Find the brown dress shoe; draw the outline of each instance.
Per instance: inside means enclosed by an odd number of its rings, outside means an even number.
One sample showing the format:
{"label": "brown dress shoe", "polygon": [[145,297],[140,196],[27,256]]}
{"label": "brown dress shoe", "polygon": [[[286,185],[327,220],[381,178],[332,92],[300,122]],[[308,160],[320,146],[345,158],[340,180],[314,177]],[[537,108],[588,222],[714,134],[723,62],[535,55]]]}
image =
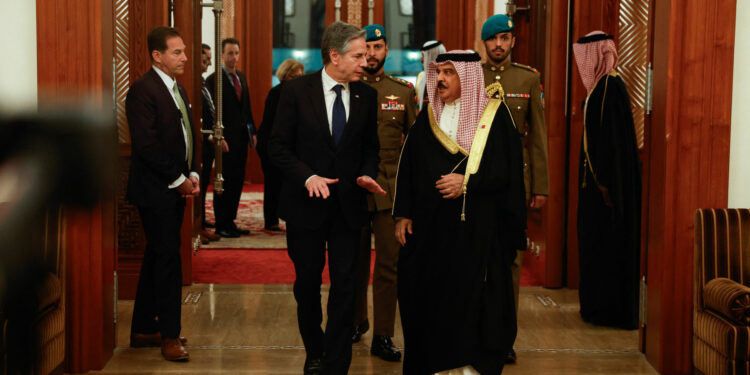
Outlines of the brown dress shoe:
{"label": "brown dress shoe", "polygon": [[200,233],[201,236],[206,238],[210,241],[217,241],[221,239],[221,236],[218,235],[214,233],[212,233],[206,230],[201,230]]}
{"label": "brown dress shoe", "polygon": [[188,353],[179,339],[171,339],[167,338],[162,340],[161,347],[161,351],[164,358],[170,361],[185,361],[189,360],[189,353]]}
{"label": "brown dress shoe", "polygon": [[[131,333],[130,340],[130,346],[134,348],[149,347],[159,347],[162,343],[161,334],[157,332],[152,334],[145,334]],[[184,346],[187,342],[187,338],[183,337],[178,338]]]}

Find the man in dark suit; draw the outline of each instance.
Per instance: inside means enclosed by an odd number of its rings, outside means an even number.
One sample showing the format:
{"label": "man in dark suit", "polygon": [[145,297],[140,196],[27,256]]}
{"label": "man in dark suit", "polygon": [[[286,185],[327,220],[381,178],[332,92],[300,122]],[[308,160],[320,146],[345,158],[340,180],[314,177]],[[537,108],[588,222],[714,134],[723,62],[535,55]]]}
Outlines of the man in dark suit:
{"label": "man in dark suit", "polygon": [[[245,75],[236,69],[239,58],[240,44],[238,40],[233,38],[227,38],[222,41],[222,96],[223,100],[222,107],[224,134],[229,149],[223,153],[222,168],[224,180],[224,192],[220,194],[214,194],[214,210],[216,218],[216,233],[223,237],[238,237],[242,234],[249,234],[249,230],[238,228],[234,222],[236,218],[244,181],[246,163],[248,151],[248,144],[254,147],[256,139],[250,104],[249,90]],[[216,98],[215,87],[216,72],[207,78],[206,84],[211,93],[212,97]]]}
{"label": "man in dark suit", "polygon": [[[208,186],[210,182],[212,169],[215,156],[213,137],[209,134],[203,134],[200,182],[201,213],[202,225],[200,233],[201,242],[205,244],[211,241],[218,241],[221,237],[217,234],[208,232],[206,229],[214,226],[207,224],[205,216],[206,212],[205,205],[205,198]],[[214,123],[215,109],[214,101],[206,84],[205,79],[201,76],[202,84],[202,130],[213,130]],[[211,50],[210,46],[206,44],[202,44],[201,65],[202,73],[205,73],[211,64]],[[223,148],[227,149],[226,141],[222,140]]]}
{"label": "man in dark suit", "polygon": [[[269,157],[284,174],[278,215],[287,222],[288,250],[296,271],[294,293],[297,303],[298,324],[307,354],[304,369],[304,374],[346,374],[351,361],[351,329],[353,325],[354,269],[361,230],[368,218],[365,192],[386,193],[374,180],[378,172],[377,95],[375,90],[358,81],[366,65],[364,32],[350,24],[335,22],[327,27],[323,35],[321,48],[324,67],[321,71],[287,82],[283,88],[269,145]],[[327,246],[331,281],[325,333],[321,328],[322,316],[320,288]]]}
{"label": "man in dark suit", "polygon": [[131,327],[131,347],[161,346],[162,355],[169,360],[188,360],[189,356],[183,345],[186,339],[180,337],[181,291],[180,231],[185,203],[184,196],[200,194],[196,161],[193,157],[194,141],[190,116],[188,96],[183,87],[175,80],[175,76],[183,73],[186,60],[185,45],[177,30],[164,26],[154,28],[148,35],[148,45],[153,65],[149,71],[133,83],[126,98],[126,111],[131,135],[132,155],[127,191],[127,199],[138,207],[147,242],[138,284]]}

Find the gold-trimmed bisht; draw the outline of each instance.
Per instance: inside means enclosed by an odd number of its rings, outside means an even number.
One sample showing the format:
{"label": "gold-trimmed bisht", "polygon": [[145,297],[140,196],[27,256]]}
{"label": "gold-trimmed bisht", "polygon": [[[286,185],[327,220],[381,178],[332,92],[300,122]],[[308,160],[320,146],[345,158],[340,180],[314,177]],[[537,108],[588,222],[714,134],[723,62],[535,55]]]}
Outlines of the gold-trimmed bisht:
{"label": "gold-trimmed bisht", "polygon": [[467,164],[462,185],[462,200],[461,221],[466,222],[465,207],[466,203],[467,187],[470,176],[478,171],[486,145],[493,121],[497,111],[504,101],[504,91],[499,81],[487,86],[486,89],[490,99],[481,117],[476,130],[468,158]]}

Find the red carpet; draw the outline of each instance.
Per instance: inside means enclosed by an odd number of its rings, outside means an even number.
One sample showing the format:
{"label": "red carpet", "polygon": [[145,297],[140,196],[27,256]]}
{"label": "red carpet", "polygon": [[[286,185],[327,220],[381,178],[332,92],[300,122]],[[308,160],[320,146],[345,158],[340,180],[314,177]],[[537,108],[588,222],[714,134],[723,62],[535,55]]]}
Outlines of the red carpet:
{"label": "red carpet", "polygon": [[[288,255],[286,250],[270,250],[266,249],[260,250],[217,250],[199,251],[193,258],[193,282],[198,283],[235,284],[290,284],[294,282],[295,274],[292,262]],[[522,268],[521,286],[541,285],[540,281],[535,280],[527,270]],[[328,266],[326,266],[323,273],[323,282],[329,285]],[[371,258],[371,276],[374,263],[375,255],[373,251]]]}
{"label": "red carpet", "polygon": [[[263,184],[244,184],[241,206],[237,221],[244,227],[249,228],[254,232],[251,236],[244,236],[233,242],[226,238],[205,247],[193,257],[193,282],[198,283],[235,284],[292,284],[296,278],[293,264],[285,249],[280,249],[286,246],[285,233],[275,233],[261,230],[263,224],[262,217],[262,199],[249,199],[246,193],[263,193]],[[521,286],[539,286],[541,282],[529,266],[522,269]],[[213,213],[210,200],[207,198],[207,220],[213,221]],[[323,283],[330,284],[327,265],[323,273]],[[374,265],[375,256],[374,251],[371,257],[371,276]],[[212,184],[207,190],[212,193]]]}
{"label": "red carpet", "polygon": [[[235,284],[292,284],[296,278],[293,264],[286,250],[270,250],[266,249],[258,250],[218,250],[200,251],[193,258],[193,282],[198,283]],[[323,280],[324,284],[330,284],[327,261],[323,273]],[[371,257],[371,275],[373,270],[375,256],[374,251]]]}

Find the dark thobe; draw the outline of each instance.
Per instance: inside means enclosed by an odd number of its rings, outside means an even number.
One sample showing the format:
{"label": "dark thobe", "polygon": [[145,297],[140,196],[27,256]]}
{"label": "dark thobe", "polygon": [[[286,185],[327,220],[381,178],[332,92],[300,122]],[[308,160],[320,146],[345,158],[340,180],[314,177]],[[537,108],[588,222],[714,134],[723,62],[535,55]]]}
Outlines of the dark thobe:
{"label": "dark thobe", "polygon": [[401,250],[398,267],[399,302],[405,341],[404,374],[427,374],[472,365],[483,374],[501,372],[504,359],[516,336],[516,323],[510,267],[517,248],[521,248],[525,239],[526,217],[522,151],[518,133],[513,126],[508,108],[503,103],[494,117],[479,168],[469,179],[465,197],[465,222],[461,218],[464,199],[444,199],[435,186],[436,181],[452,171],[463,174],[467,163],[462,152],[451,153],[438,137],[449,140],[436,123],[428,121],[428,111],[422,111],[407,137],[399,166],[393,216],[413,219],[413,235],[407,235],[406,244]]}
{"label": "dark thobe", "polygon": [[579,293],[582,319],[591,323],[635,330],[638,326],[640,221],[641,203],[641,177],[632,114],[627,90],[621,78],[615,73],[611,73],[600,80],[585,102],[584,134],[579,165],[578,228],[580,279]]}

